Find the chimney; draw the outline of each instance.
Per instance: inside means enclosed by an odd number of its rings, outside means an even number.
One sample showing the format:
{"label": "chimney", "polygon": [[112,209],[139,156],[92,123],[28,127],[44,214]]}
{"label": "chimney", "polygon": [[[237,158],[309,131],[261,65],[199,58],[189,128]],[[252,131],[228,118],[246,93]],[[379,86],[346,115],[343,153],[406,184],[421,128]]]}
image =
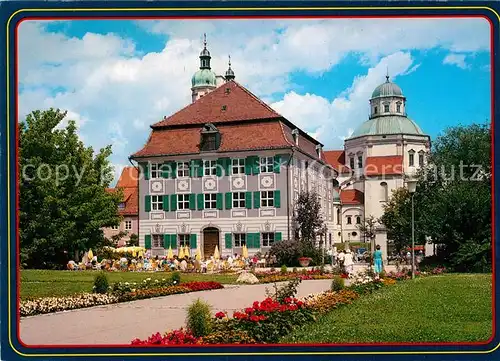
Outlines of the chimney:
{"label": "chimney", "polygon": [[292,130],[292,134],[295,142],[295,145],[298,146],[299,144],[299,131],[296,127],[296,129]]}

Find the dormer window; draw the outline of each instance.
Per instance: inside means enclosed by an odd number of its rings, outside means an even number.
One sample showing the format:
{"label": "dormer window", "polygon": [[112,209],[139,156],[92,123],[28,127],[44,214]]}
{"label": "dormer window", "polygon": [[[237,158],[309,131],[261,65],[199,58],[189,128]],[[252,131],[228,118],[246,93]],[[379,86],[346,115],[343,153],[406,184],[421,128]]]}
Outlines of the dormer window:
{"label": "dormer window", "polygon": [[212,124],[205,124],[201,132],[201,136],[200,149],[202,151],[214,151],[218,149],[220,145],[220,133],[216,127]]}

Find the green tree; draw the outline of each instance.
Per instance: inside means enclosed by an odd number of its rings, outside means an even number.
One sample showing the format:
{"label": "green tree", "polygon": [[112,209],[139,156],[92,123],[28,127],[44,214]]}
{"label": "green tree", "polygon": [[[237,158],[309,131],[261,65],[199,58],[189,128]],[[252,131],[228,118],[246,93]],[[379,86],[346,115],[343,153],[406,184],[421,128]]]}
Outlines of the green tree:
{"label": "green tree", "polygon": [[296,229],[300,236],[300,239],[306,241],[315,241],[317,236],[325,234],[325,225],[323,217],[321,213],[321,206],[318,195],[314,192],[301,192],[299,195],[298,200],[295,206],[295,210],[294,221]]}
{"label": "green tree", "polygon": [[[442,256],[458,271],[477,271],[488,270],[491,266],[491,133],[487,125],[475,124],[467,126],[459,126],[448,129],[436,139],[428,164],[418,175],[417,191],[414,195],[416,242],[422,244],[427,236],[431,237],[432,241],[443,246]],[[393,195],[381,219],[388,230],[388,237],[398,244],[407,246],[411,240],[411,197],[406,190],[398,190]]]}
{"label": "green tree", "polygon": [[133,233],[132,235],[131,233],[127,246],[139,246],[139,239],[137,234]]}
{"label": "green tree", "polygon": [[122,192],[109,193],[105,191],[113,178],[111,166],[108,159],[111,154],[111,145],[102,149],[95,156],[93,148],[84,146],[78,136],[75,122],[70,120],[64,128],[61,124],[67,113],[54,108],[44,111],[32,111],[19,126],[20,164],[19,184],[20,188],[20,230],[21,260],[24,267],[39,268],[61,268],[76,255],[90,248],[98,248],[104,241],[102,227],[110,227],[119,223],[117,207],[122,197]]}

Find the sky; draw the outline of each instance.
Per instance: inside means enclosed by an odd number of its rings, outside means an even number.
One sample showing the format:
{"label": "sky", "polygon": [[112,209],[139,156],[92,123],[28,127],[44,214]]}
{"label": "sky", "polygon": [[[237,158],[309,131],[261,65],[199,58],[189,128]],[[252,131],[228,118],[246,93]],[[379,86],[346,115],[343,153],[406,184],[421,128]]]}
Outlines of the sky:
{"label": "sky", "polygon": [[391,79],[401,87],[407,99],[407,114],[433,139],[446,128],[460,124],[483,123],[491,120],[490,24],[483,18],[403,19],[222,20],[117,20],[25,21],[20,24],[18,33],[19,65],[19,116],[21,121],[33,110],[53,107],[68,111],[68,118],[76,121],[81,139],[96,150],[111,143],[113,151],[111,158],[117,176],[128,163],[129,155],[141,149],[150,135],[150,125],[191,103],[191,77],[199,67],[199,54],[203,46],[203,33],[207,34],[208,47],[212,56],[212,70],[221,75],[227,70],[229,54],[237,81],[259,97],[282,115],[323,143],[326,149],[343,149],[343,140],[368,118],[370,96],[375,87],[384,81],[388,70]]}

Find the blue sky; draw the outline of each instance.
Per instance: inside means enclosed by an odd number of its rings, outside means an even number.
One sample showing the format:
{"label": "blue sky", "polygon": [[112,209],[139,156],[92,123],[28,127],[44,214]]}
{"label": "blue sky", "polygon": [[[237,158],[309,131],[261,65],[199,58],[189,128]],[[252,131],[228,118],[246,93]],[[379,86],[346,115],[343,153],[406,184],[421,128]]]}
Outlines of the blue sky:
{"label": "blue sky", "polygon": [[477,19],[378,19],[283,20],[156,21],[96,20],[45,22],[22,22],[19,33],[20,65],[20,115],[22,120],[31,110],[53,107],[67,110],[70,118],[77,121],[80,135],[86,144],[99,148],[107,144],[113,145],[112,161],[118,173],[128,162],[128,156],[141,148],[149,135],[149,125],[169,115],[190,103],[190,77],[198,69],[203,32],[207,33],[208,47],[212,54],[212,69],[222,75],[227,68],[227,55],[231,54],[236,79],[286,117],[324,143],[326,149],[341,149],[345,138],[368,117],[368,98],[373,89],[384,80],[387,68],[392,79],[402,88],[407,100],[408,115],[420,125],[423,130],[433,138],[448,126],[488,121],[490,117],[490,30],[487,20]]}

